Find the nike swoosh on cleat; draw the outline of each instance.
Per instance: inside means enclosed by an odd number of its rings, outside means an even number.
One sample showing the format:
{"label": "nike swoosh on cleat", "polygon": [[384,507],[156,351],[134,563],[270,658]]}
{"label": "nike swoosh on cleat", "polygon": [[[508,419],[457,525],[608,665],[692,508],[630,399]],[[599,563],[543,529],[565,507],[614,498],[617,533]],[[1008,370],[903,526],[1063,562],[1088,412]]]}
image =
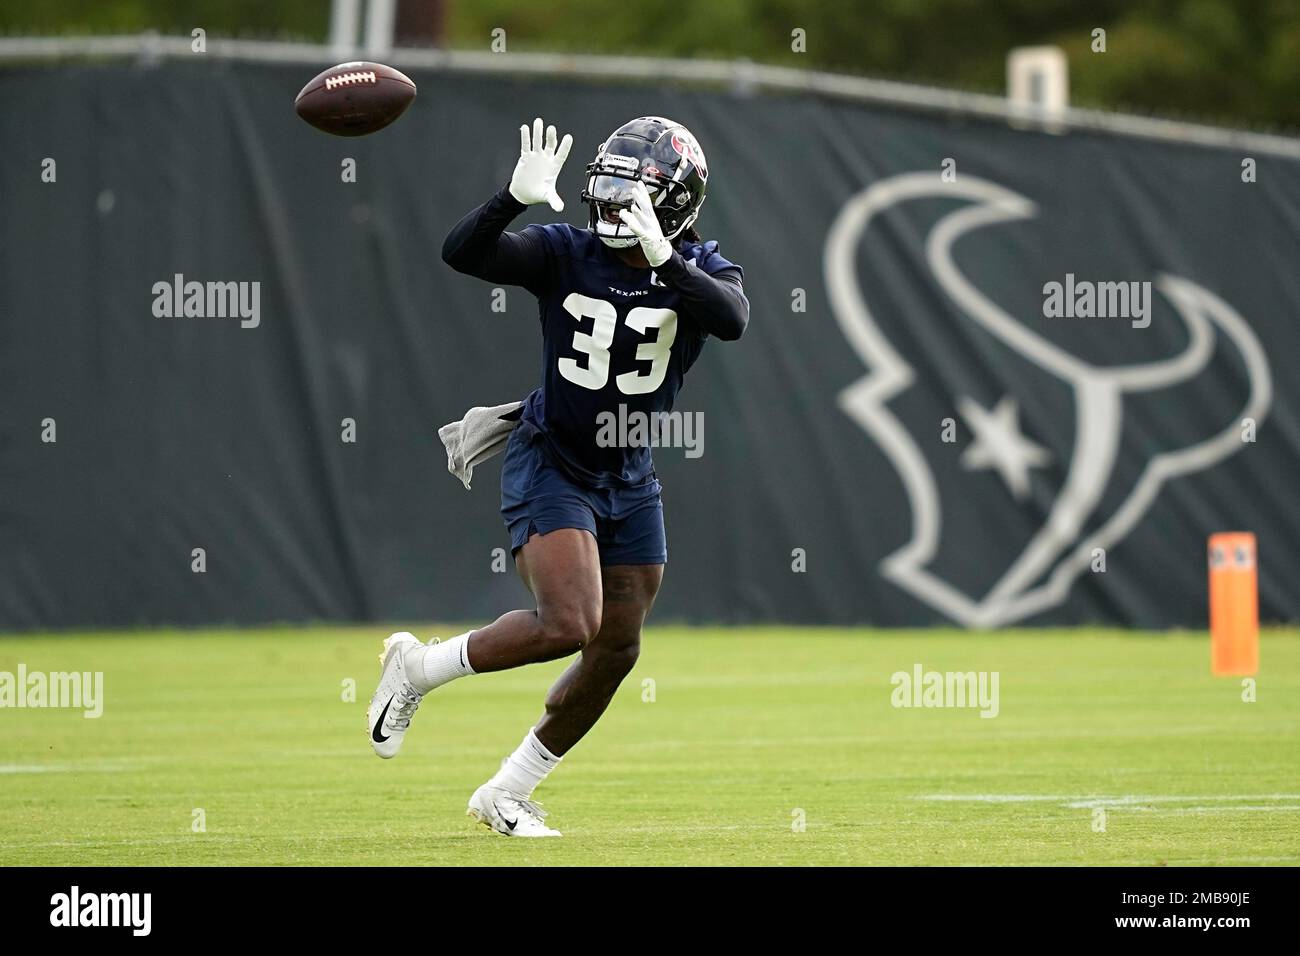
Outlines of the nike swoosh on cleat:
{"label": "nike swoosh on cleat", "polygon": [[377,743],[383,743],[389,739],[389,735],[381,735],[381,731],[386,715],[394,697],[390,697],[374,726],[372,733],[372,739]]}
{"label": "nike swoosh on cleat", "polygon": [[517,820],[509,820],[502,815],[501,814],[501,819],[504,824],[512,831],[514,830],[517,824]]}

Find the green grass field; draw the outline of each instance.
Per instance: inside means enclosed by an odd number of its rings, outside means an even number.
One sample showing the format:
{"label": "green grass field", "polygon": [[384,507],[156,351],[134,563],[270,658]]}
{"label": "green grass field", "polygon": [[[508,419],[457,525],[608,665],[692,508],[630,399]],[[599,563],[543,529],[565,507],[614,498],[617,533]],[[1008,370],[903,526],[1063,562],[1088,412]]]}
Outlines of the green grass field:
{"label": "green grass field", "polygon": [[[1210,678],[1205,635],[1144,635],[1089,631],[976,633],[779,629],[651,629],[640,662],[601,722],[538,792],[563,840],[509,840],[476,827],[464,814],[465,801],[531,725],[560,663],[464,679],[434,693],[422,706],[400,757],[388,762],[373,757],[364,734],[365,708],[377,671],[376,654],[386,628],[61,635],[0,638],[0,671],[104,671],[106,701],[98,720],[70,710],[0,709],[0,864],[50,864],[495,864],[1110,864],[1129,865],[1294,864],[1300,861],[1300,634],[1266,633],[1256,703],[1243,703],[1240,680]],[[1000,672],[1000,714],[985,720],[974,710],[893,708],[889,675],[920,662],[927,670]],[[341,699],[348,678],[356,681],[356,702]],[[192,832],[197,809],[203,810],[207,832]],[[1105,832],[1095,831],[1097,805],[1105,809]],[[642,699],[646,679],[654,680],[653,702]]]}

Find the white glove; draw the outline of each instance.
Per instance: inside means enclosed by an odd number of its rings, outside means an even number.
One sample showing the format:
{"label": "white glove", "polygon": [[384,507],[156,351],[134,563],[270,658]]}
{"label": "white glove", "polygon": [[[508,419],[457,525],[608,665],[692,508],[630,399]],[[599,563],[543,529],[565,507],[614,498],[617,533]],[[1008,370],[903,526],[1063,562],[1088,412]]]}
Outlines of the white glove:
{"label": "white glove", "polygon": [[659,267],[671,257],[673,250],[671,242],[664,237],[660,224],[656,216],[647,188],[643,182],[637,180],[632,187],[633,205],[627,209],[620,210],[619,217],[638,238],[644,254],[651,267]]}
{"label": "white glove", "polygon": [[546,202],[557,212],[564,210],[564,202],[556,192],[555,185],[560,171],[569,153],[572,143],[572,136],[567,133],[557,147],[557,134],[554,126],[547,127],[545,143],[543,147],[543,121],[539,117],[534,122],[531,143],[527,125],[520,126],[521,142],[521,154],[514,171],[508,190],[516,200],[527,205]]}

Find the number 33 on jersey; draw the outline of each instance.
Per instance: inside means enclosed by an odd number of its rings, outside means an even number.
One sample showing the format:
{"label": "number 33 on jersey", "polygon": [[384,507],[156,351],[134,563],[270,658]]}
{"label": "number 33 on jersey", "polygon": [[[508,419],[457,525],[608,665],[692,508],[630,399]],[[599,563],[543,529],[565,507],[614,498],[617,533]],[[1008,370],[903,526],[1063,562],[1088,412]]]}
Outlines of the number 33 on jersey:
{"label": "number 33 on jersey", "polygon": [[[587,356],[585,368],[576,359],[560,358],[557,369],[566,380],[584,388],[598,391],[604,389],[609,378],[610,354],[619,318],[616,307],[610,302],[592,298],[575,292],[568,294],[563,303],[564,309],[581,322],[588,317],[593,321],[591,334],[574,332],[572,348]],[[628,371],[614,376],[618,391],[625,395],[641,395],[656,391],[663,382],[667,374],[671,349],[677,333],[677,314],[669,308],[650,308],[638,306],[629,309],[624,320],[626,326],[644,335],[654,335],[653,339],[638,346],[634,355],[638,363],[650,362],[648,371]]]}
{"label": "number 33 on jersey", "polygon": [[[685,375],[700,353],[707,335],[692,319],[688,302],[656,278],[651,270],[626,265],[591,233],[560,223],[523,229],[543,241],[550,261],[543,284],[530,289],[539,299],[544,342],[543,387],[531,395],[524,415],[548,433],[553,446],[577,472],[608,470],[628,475],[628,449],[602,449],[595,445],[598,415],[626,406],[627,410],[651,413],[671,410]],[[739,275],[741,270],[716,252],[716,243],[683,246],[681,253],[692,266],[714,275],[729,270]],[[645,450],[645,468],[649,469],[649,453]]]}

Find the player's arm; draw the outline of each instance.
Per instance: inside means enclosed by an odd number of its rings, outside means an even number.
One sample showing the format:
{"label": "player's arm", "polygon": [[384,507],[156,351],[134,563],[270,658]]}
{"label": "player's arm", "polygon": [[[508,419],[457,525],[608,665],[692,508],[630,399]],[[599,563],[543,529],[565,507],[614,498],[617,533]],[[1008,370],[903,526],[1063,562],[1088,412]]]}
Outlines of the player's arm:
{"label": "player's arm", "polygon": [[443,244],[442,259],[457,271],[493,282],[536,287],[542,283],[547,269],[547,250],[543,240],[536,236],[507,232],[505,227],[529,205],[546,202],[556,211],[563,210],[563,202],[555,191],[556,180],[571,147],[572,137],[567,134],[558,145],[554,126],[547,128],[544,142],[542,120],[536,119],[530,141],[528,126],[521,126],[521,154],[509,184],[488,201],[465,216],[451,231]]}
{"label": "player's arm", "polygon": [[663,283],[677,292],[686,304],[691,316],[704,331],[723,340],[739,339],[748,323],[749,306],[738,270],[721,270],[714,276],[686,261],[663,234],[644,183],[638,182],[633,187],[633,200],[630,208],[621,210],[619,216],[637,237],[647,260]]}
{"label": "player's arm", "polygon": [[445,239],[442,251],[442,259],[456,271],[495,283],[536,287],[544,277],[547,265],[547,251],[543,240],[538,236],[507,232],[505,227],[527,207],[511,197],[507,187],[503,187],[496,195],[469,213],[453,227]]}
{"label": "player's arm", "polygon": [[711,275],[685,259],[675,249],[668,259],[656,268],[656,274],[664,284],[675,290],[686,304],[692,319],[706,332],[722,340],[730,341],[739,339],[747,326],[749,318],[749,304],[739,274],[731,269]]}

